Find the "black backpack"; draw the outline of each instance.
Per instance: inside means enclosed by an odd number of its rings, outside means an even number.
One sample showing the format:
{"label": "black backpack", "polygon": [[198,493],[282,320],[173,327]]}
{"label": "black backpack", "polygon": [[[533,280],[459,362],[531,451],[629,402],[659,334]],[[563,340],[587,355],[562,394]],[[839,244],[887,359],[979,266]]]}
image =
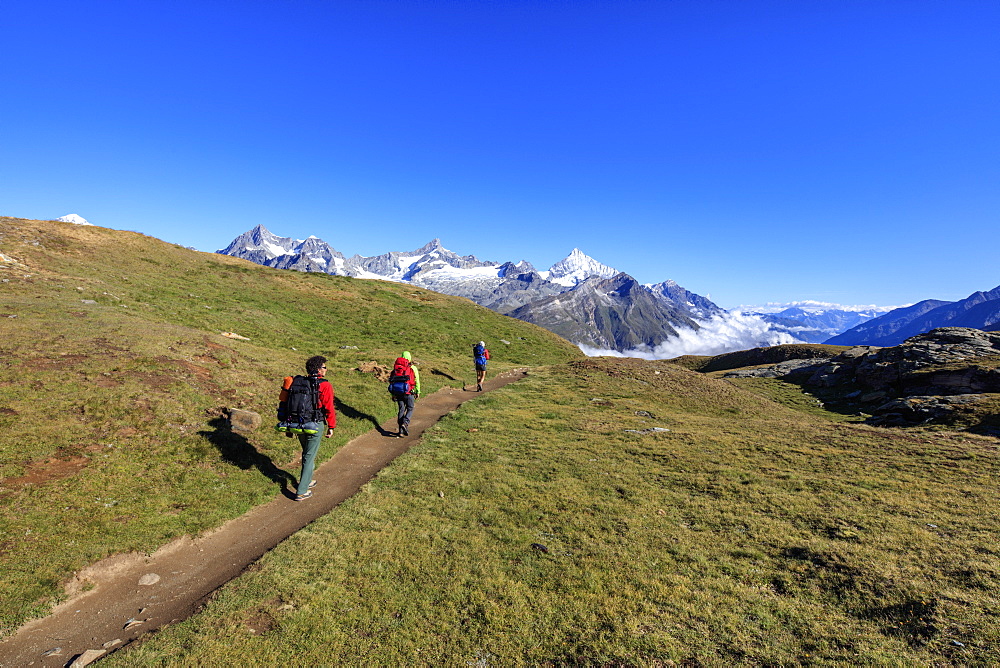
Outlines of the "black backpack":
{"label": "black backpack", "polygon": [[311,377],[296,375],[292,379],[288,387],[282,389],[282,397],[279,401],[277,415],[279,422],[275,430],[286,432],[301,433],[316,433],[317,430],[302,428],[305,423],[322,421],[325,416],[323,412],[319,407],[319,385],[328,380]]}

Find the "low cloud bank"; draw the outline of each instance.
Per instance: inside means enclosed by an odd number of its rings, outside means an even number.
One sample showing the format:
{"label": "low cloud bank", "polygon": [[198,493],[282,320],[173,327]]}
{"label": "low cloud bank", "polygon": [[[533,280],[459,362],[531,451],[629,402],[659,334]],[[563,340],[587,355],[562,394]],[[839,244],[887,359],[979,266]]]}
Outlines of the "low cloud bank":
{"label": "low cloud bank", "polygon": [[644,346],[628,351],[605,350],[584,345],[578,346],[588,356],[636,357],[646,359],[667,359],[689,354],[710,356],[752,348],[802,342],[785,331],[777,331],[760,317],[736,313],[728,313],[700,323],[701,329],[680,329],[677,336],[667,340],[654,347]]}
{"label": "low cloud bank", "polygon": [[775,314],[791,308],[798,308],[811,313],[822,313],[827,311],[870,312],[887,312],[900,307],[896,306],[858,305],[849,305],[811,300],[788,302],[771,302],[761,305],[742,305],[729,309],[730,313],[742,312]]}

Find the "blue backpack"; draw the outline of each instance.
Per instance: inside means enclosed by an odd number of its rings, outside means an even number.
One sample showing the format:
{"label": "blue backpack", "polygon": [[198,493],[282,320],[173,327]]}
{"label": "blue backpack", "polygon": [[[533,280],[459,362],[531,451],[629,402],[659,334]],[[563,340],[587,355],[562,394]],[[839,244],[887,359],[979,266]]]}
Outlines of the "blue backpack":
{"label": "blue backpack", "polygon": [[473,347],[474,360],[475,364],[480,365],[486,365],[488,359],[486,356],[486,348],[476,343]]}

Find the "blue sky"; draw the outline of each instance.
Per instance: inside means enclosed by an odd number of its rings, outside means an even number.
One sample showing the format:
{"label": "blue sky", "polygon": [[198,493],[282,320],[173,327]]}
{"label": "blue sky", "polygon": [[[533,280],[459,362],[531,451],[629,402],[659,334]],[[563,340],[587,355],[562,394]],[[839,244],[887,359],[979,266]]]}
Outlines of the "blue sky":
{"label": "blue sky", "polygon": [[849,304],[897,305],[932,298],[953,300],[1000,285],[1000,3],[991,0],[903,1],[605,0],[578,1],[208,0],[62,2],[6,0],[0,5],[0,134],[0,215],[47,219],[75,212],[95,223],[213,252],[258,223],[289,238],[316,235],[348,255],[415,249],[436,236],[452,251],[497,261],[526,259],[544,269],[576,248],[647,283],[670,279],[725,306],[811,299]]}

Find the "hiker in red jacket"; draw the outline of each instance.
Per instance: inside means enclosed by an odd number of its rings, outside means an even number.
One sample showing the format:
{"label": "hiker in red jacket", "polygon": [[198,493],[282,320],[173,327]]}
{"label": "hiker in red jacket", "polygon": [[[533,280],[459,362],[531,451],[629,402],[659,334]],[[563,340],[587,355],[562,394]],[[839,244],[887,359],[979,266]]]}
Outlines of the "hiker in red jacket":
{"label": "hiker in red jacket", "polygon": [[[306,370],[310,380],[315,382],[318,393],[315,415],[315,433],[298,433],[299,440],[302,447],[302,457],[301,470],[295,500],[301,501],[313,496],[312,488],[317,484],[312,478],[316,458],[322,437],[331,438],[336,425],[336,416],[334,406],[334,393],[331,383],[325,379],[327,371],[326,358],[322,356],[313,356],[306,361]],[[321,429],[325,421],[326,429]]]}

